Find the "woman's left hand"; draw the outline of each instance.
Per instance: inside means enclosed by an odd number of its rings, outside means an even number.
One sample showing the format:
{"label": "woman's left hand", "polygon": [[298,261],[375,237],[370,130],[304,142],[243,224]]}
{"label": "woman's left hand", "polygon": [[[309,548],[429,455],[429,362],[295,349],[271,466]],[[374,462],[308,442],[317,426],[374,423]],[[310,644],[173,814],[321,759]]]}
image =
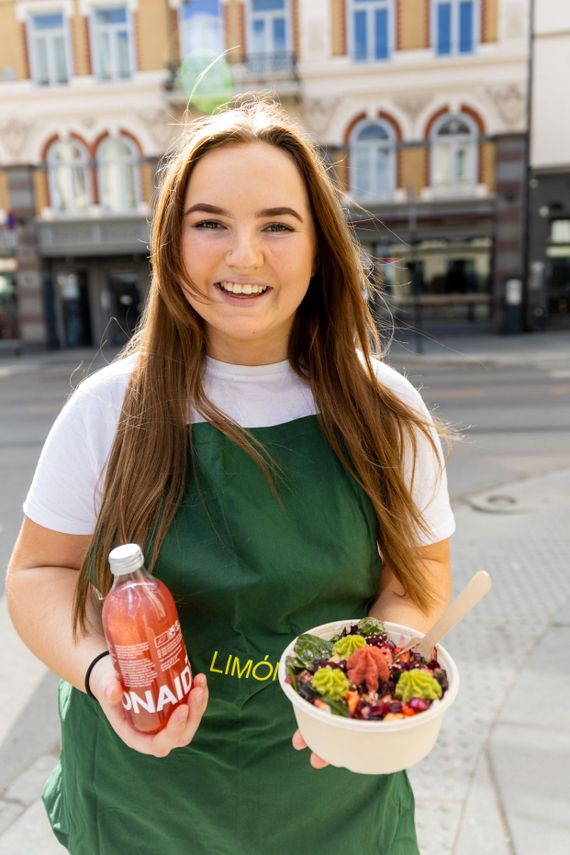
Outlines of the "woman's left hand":
{"label": "woman's left hand", "polygon": [[[294,734],[292,740],[293,747],[298,750],[301,750],[308,747],[302,736],[298,729]],[[330,764],[311,751],[310,760],[311,765],[316,769],[322,769]]]}

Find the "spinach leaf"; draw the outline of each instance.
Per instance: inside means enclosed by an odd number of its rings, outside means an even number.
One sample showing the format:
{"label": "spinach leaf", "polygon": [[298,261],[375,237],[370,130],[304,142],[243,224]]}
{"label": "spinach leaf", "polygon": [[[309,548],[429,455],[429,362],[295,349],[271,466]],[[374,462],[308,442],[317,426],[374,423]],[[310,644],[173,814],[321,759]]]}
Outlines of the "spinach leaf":
{"label": "spinach leaf", "polygon": [[369,616],[360,620],[357,625],[359,634],[365,636],[381,635],[386,634],[385,628],[381,621]]}
{"label": "spinach leaf", "polygon": [[286,663],[286,667],[287,673],[290,678],[292,688],[297,692],[297,664],[296,660],[291,657],[287,657]]}
{"label": "spinach leaf", "polygon": [[343,701],[332,699],[327,696],[319,696],[319,699],[326,703],[330,708],[332,713],[344,717],[349,717],[349,712],[347,703]]}
{"label": "spinach leaf", "polygon": [[316,636],[307,633],[300,636],[296,643],[294,651],[296,657],[304,668],[312,669],[316,661],[323,659],[329,659],[332,655],[332,643]]}

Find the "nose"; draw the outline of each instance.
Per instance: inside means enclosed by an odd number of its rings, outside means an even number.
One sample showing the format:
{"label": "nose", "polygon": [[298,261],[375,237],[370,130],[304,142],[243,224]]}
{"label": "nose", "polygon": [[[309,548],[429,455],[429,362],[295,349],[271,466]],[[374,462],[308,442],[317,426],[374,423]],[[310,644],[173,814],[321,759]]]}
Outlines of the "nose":
{"label": "nose", "polygon": [[263,263],[263,256],[257,236],[247,231],[242,231],[235,234],[227,253],[226,260],[229,266],[238,269],[258,269]]}

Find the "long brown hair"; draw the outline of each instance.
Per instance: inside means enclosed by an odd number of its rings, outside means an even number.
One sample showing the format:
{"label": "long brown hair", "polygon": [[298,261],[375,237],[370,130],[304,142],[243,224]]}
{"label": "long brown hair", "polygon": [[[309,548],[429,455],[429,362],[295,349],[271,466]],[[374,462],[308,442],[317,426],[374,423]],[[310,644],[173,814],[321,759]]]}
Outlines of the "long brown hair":
{"label": "long brown hair", "polygon": [[348,472],[367,493],[378,519],[378,544],[408,596],[425,611],[435,598],[415,550],[418,531],[427,531],[419,508],[415,505],[403,464],[404,445],[415,455],[418,431],[425,433],[437,458],[435,444],[422,417],[376,380],[371,354],[381,354],[377,331],[366,301],[367,277],[356,237],[346,223],[339,193],[313,143],[303,131],[271,101],[250,96],[234,102],[226,111],[191,121],[176,148],[166,159],[151,234],[152,283],[139,329],[121,356],[137,353],[136,364],[131,375],[106,472],[102,502],[90,551],[81,569],[74,605],[74,630],[86,629],[86,604],[91,580],[102,594],[109,590],[111,578],[106,562],[110,549],[119,543],[136,542],[146,545],[148,566],[152,571],[161,545],[183,497],[192,469],[192,433],[187,423],[190,404],[223,433],[244,449],[272,480],[271,461],[253,436],[230,420],[206,398],[202,380],[207,343],[203,321],[187,300],[183,289],[193,288],[181,260],[181,233],[185,195],[192,170],[205,153],[227,144],[263,142],[279,147],[292,156],[306,184],[317,236],[317,268],[295,317],[287,355],[294,371],[310,382],[322,431]]}

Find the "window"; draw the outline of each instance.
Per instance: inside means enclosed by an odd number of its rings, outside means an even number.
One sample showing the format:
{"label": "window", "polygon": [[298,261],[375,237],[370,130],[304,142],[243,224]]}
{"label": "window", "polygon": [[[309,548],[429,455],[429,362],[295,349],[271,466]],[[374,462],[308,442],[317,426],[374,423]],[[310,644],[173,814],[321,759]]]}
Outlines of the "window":
{"label": "window", "polygon": [[68,33],[62,12],[52,12],[43,14],[31,14],[28,20],[28,35],[32,78],[35,83],[41,85],[54,85],[68,83],[70,75],[70,64]]}
{"label": "window", "polygon": [[221,11],[221,0],[189,0],[189,2],[184,2],[180,10],[180,28],[181,55],[184,59],[196,51],[210,51],[218,56],[224,49],[224,32]]}
{"label": "window", "polygon": [[102,142],[97,151],[97,167],[101,200],[102,204],[106,210],[116,212],[136,209],[139,199],[138,160],[137,152],[134,143],[126,137],[109,137]]}
{"label": "window", "polygon": [[352,135],[350,147],[351,179],[351,192],[356,199],[384,199],[392,197],[395,189],[396,181],[395,133],[391,126],[386,122],[366,122],[356,128]]}
{"label": "window", "polygon": [[112,80],[131,78],[134,66],[134,58],[132,31],[130,17],[126,7],[122,6],[95,8],[92,13],[91,22],[93,55],[95,74],[99,80]]}
{"label": "window", "polygon": [[259,71],[280,69],[290,67],[292,63],[292,58],[288,0],[251,0],[249,7],[249,53],[248,62],[251,68]]}
{"label": "window", "polygon": [[570,219],[556,219],[551,222],[550,242],[554,243],[561,243],[570,244]]}
{"label": "window", "polygon": [[473,192],[477,181],[477,167],[478,151],[477,130],[472,120],[463,114],[456,116],[445,115],[434,125],[431,138],[431,187],[438,193],[446,195],[460,195]]}
{"label": "window", "polygon": [[55,211],[61,213],[71,213],[86,210],[91,201],[91,195],[89,189],[89,162],[87,151],[78,141],[71,139],[55,141],[50,147],[47,155],[48,177],[52,206]]}
{"label": "window", "polygon": [[[550,234],[546,249],[546,272],[548,303],[548,310],[551,315],[563,315],[568,317],[570,313],[570,218],[558,218],[552,220],[550,224]],[[557,203],[551,204],[552,209],[558,208]]]}
{"label": "window", "polygon": [[5,339],[19,339],[18,311],[16,285],[16,281],[15,276],[8,273],[0,272],[0,340]]}
{"label": "window", "polygon": [[433,30],[435,34],[436,42],[435,48],[437,55],[442,56],[473,53],[479,38],[478,17],[478,0],[433,0]]}
{"label": "window", "polygon": [[389,58],[393,49],[393,0],[351,0],[349,13],[350,17],[349,28],[352,59],[358,61],[381,61]]}

